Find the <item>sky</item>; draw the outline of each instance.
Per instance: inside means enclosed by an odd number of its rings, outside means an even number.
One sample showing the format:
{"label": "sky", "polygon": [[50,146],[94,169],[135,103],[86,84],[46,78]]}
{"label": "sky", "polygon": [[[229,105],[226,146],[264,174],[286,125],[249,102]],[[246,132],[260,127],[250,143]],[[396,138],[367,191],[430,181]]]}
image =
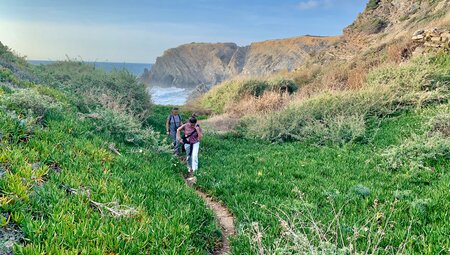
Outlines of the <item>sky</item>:
{"label": "sky", "polygon": [[107,0],[0,0],[0,41],[28,59],[35,60],[62,60],[68,57],[89,61],[127,62],[134,63],[153,63],[166,49],[193,42],[233,42],[243,46],[253,42],[304,35],[338,35],[342,33],[342,29],[350,24],[365,7],[367,0],[137,0],[121,1]]}

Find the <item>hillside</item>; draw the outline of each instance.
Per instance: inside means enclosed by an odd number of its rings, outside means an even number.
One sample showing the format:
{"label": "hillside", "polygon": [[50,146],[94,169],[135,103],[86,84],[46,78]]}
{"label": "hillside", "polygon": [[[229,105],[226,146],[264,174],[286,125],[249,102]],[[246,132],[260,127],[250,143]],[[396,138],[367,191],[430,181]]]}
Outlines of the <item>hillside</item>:
{"label": "hillside", "polygon": [[145,75],[144,80],[149,84],[153,86],[165,86],[194,87],[201,84],[207,85],[209,87],[228,79],[236,77],[240,75],[249,76],[260,76],[267,75],[284,70],[292,70],[298,66],[308,61],[310,57],[320,50],[329,46],[335,42],[338,38],[332,37],[320,37],[306,36],[293,38],[276,40],[271,40],[252,44],[248,46],[240,47],[233,43],[218,43],[214,44],[204,43],[193,43],[180,46],[176,48],[165,51],[163,56],[157,58],[156,62],[153,66],[149,73]]}
{"label": "hillside", "polygon": [[184,168],[169,154],[167,145],[148,123],[152,106],[144,85],[136,82],[136,77],[125,71],[105,72],[85,63],[66,61],[38,67],[29,65],[25,60],[14,55],[9,48],[0,43],[0,254],[207,254],[213,250],[220,237],[220,232],[213,215],[194,191],[186,186],[180,173]]}

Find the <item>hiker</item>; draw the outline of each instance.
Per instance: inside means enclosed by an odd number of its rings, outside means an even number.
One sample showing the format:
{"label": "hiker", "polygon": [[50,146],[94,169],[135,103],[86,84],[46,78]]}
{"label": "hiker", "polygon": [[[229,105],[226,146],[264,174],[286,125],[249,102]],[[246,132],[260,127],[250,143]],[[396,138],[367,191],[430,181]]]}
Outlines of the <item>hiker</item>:
{"label": "hiker", "polygon": [[[186,150],[189,175],[189,177],[193,177],[194,172],[198,169],[198,157],[200,142],[203,136],[202,130],[198,124],[196,117],[192,116],[187,123],[183,125],[177,129],[177,138],[179,142],[183,144]],[[184,130],[183,138],[181,138],[180,132]]]}
{"label": "hiker", "polygon": [[175,108],[172,109],[171,114],[167,117],[166,124],[166,131],[168,136],[170,136],[173,142],[173,148],[175,156],[180,154],[180,144],[177,138],[177,129],[181,126],[183,125],[182,119],[180,115],[179,114],[179,109],[175,107]]}

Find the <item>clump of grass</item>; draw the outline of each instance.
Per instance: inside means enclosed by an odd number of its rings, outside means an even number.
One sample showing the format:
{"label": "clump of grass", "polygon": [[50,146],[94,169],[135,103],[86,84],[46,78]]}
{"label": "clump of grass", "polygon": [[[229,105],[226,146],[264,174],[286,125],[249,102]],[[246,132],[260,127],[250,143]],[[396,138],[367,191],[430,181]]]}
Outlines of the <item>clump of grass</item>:
{"label": "clump of grass", "polygon": [[62,108],[62,106],[59,102],[52,98],[48,96],[42,94],[33,89],[22,89],[12,93],[3,95],[0,99],[0,104],[4,105],[10,110],[16,111],[21,114],[27,114],[31,111],[32,114],[43,117],[48,111],[53,110],[57,110]]}
{"label": "clump of grass", "polygon": [[94,120],[93,124],[96,128],[95,130],[99,132],[104,132],[111,136],[116,140],[127,143],[130,143],[135,145],[148,146],[161,151],[167,152],[169,149],[166,142],[161,142],[159,133],[155,132],[152,127],[143,128],[142,123],[140,123],[138,119],[131,115],[123,113],[119,111],[115,111],[108,109],[99,109],[93,113],[85,116]]}
{"label": "clump of grass", "polygon": [[[278,219],[281,229],[281,235],[274,242],[268,243],[264,243],[264,231],[257,222],[253,222],[251,230],[247,235],[249,240],[251,240],[251,248],[254,254],[306,254],[310,255],[325,254],[402,254],[405,250],[406,245],[410,238],[409,228],[403,238],[402,242],[395,247],[382,247],[382,243],[385,241],[387,232],[391,232],[393,227],[391,219],[398,209],[396,207],[397,201],[391,202],[384,205],[375,202],[368,217],[360,219],[359,222],[352,226],[346,226],[342,215],[346,205],[338,208],[331,197],[328,201],[331,205],[332,210],[328,212],[331,219],[325,223],[314,216],[314,209],[309,206],[310,203],[304,198],[304,194],[299,193],[299,205],[295,209],[289,208],[288,210],[281,208],[272,213]],[[413,207],[426,207],[421,205]],[[293,214],[289,211],[297,211]]]}
{"label": "clump of grass", "polygon": [[391,146],[380,154],[384,158],[387,169],[396,170],[405,169],[409,171],[426,170],[432,170],[432,168],[436,163],[450,159],[450,136],[449,130],[450,116],[448,113],[448,107],[444,107],[445,111],[439,113],[431,119],[427,125],[429,130],[425,133],[420,135],[414,134],[399,145]]}
{"label": "clump of grass", "polygon": [[382,0],[370,0],[367,4],[366,9],[369,10],[373,10],[377,9],[381,1]]}

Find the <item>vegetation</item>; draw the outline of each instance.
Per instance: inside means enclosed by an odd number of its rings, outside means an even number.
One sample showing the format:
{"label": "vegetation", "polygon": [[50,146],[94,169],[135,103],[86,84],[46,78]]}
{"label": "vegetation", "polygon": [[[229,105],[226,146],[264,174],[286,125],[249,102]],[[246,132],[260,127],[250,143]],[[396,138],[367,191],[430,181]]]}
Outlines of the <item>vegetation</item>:
{"label": "vegetation", "polygon": [[[222,200],[236,215],[239,234],[233,241],[233,254],[438,254],[449,246],[446,236],[450,235],[447,212],[450,207],[447,192],[450,147],[448,131],[450,56],[443,53],[428,57],[416,58],[400,65],[395,63],[378,64],[365,76],[361,85],[351,88],[332,85],[342,81],[348,86],[348,78],[342,79],[329,73],[305,72],[306,83],[301,85],[297,95],[290,96],[284,106],[273,111],[245,112],[234,134],[206,136],[202,144],[201,165],[197,186]],[[232,114],[238,104],[255,103],[254,97],[242,96],[232,108],[224,108],[225,114]],[[211,100],[222,85],[200,100]],[[309,84],[320,88],[310,92]],[[329,86],[317,82],[328,82]]]}
{"label": "vegetation", "polygon": [[[450,180],[450,54],[438,53],[411,59],[409,44],[380,45],[351,61],[334,61],[319,67],[310,63],[289,74],[279,73],[275,78],[234,80],[215,87],[198,101],[199,105],[237,123],[232,132],[219,134],[207,133],[202,141],[196,187],[221,200],[235,214],[237,234],[232,240],[232,254],[438,254],[448,252],[450,231],[448,184]],[[13,251],[18,254],[209,254],[222,236],[212,213],[194,191],[185,185],[182,176],[185,166],[168,153],[167,143],[159,133],[165,131],[165,120],[171,107],[152,105],[143,85],[125,71],[105,72],[79,62],[67,61],[48,66],[31,67],[0,43],[0,230],[18,234]],[[367,9],[376,9],[380,2],[370,0]],[[377,23],[367,31],[378,31],[381,23]],[[186,119],[191,113],[184,110],[181,115]],[[199,123],[206,126],[209,119]]]}
{"label": "vegetation", "polygon": [[210,109],[217,113],[223,113],[225,109],[242,98],[246,96],[256,97],[257,98],[262,96],[266,92],[286,93],[290,94],[296,92],[298,88],[296,84],[292,80],[278,78],[265,81],[252,79],[236,80],[226,81],[223,85],[212,88],[211,91],[204,96],[201,102],[202,106]]}
{"label": "vegetation", "polygon": [[[437,254],[448,247],[449,223],[447,212],[450,208],[447,194],[450,164],[448,158],[448,138],[429,139],[423,124],[440,115],[443,109],[433,107],[384,119],[379,123],[373,120],[366,126],[377,126],[377,129],[369,129],[367,135],[372,138],[369,144],[353,143],[341,145],[313,146],[305,142],[297,142],[273,144],[265,141],[244,139],[231,136],[208,135],[202,143],[201,164],[197,185],[202,189],[223,201],[236,216],[239,235],[232,241],[233,254],[357,254],[361,253],[376,254]],[[411,169],[410,164],[422,163],[424,159],[426,168]],[[397,160],[402,163],[390,165]],[[415,136],[424,138],[416,141]]]}
{"label": "vegetation", "polygon": [[377,7],[378,9],[379,3],[382,1],[380,0],[369,0],[369,2],[367,4],[366,9],[369,10],[375,10]]}
{"label": "vegetation", "polygon": [[[326,142],[337,143],[343,143],[356,140],[365,137],[367,123],[371,117],[378,118],[390,115],[394,115],[405,110],[421,107],[434,103],[445,102],[449,99],[449,91],[448,82],[444,81],[448,76],[448,63],[434,64],[439,60],[433,59],[419,59],[409,64],[401,67],[387,66],[376,69],[369,74],[364,87],[357,91],[336,91],[322,94],[299,102],[293,101],[290,106],[283,110],[269,114],[265,114],[258,116],[250,116],[244,119],[242,128],[245,136],[272,140],[302,140],[322,144]],[[449,58],[445,55],[440,58]]]}
{"label": "vegetation", "polygon": [[[151,127],[143,127],[139,119],[145,116],[149,102],[144,90],[128,91],[142,87],[127,73],[105,73],[79,63],[65,62],[46,67],[42,66],[34,70],[25,64],[14,70],[3,66],[15,80],[1,80],[0,101],[0,226],[7,236],[17,235],[14,252],[18,254],[154,254],[158,253],[177,254],[206,254],[212,250],[220,234],[212,214],[201,199],[185,185],[180,174],[182,167],[169,154],[163,153],[165,145]],[[92,94],[101,93],[122,101],[120,107],[104,103],[101,98],[90,97],[95,83],[97,91]],[[16,75],[21,71],[38,74],[41,83],[28,82],[26,87],[19,85],[24,81]],[[18,58],[10,62],[11,54],[3,51],[0,56],[8,55],[1,61],[14,65],[23,61]],[[3,234],[0,238],[1,252],[9,253],[3,248]]]}

